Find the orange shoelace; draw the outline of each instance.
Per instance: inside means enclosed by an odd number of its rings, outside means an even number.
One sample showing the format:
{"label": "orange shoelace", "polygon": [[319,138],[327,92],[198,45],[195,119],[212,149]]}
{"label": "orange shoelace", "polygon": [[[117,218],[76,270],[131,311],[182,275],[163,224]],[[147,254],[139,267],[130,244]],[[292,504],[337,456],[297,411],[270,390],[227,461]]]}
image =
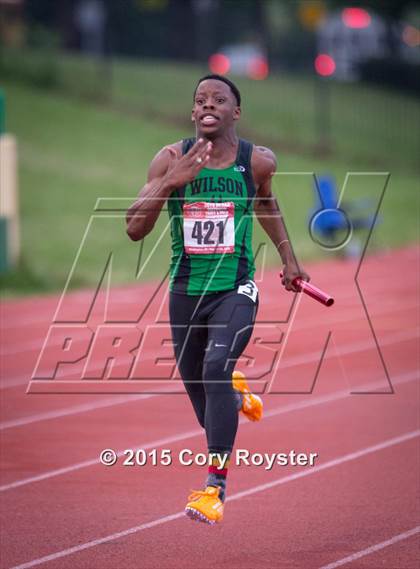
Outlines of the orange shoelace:
{"label": "orange shoelace", "polygon": [[216,495],[212,490],[200,491],[191,490],[191,494],[189,495],[188,500],[190,501],[198,499],[203,496],[212,497]]}

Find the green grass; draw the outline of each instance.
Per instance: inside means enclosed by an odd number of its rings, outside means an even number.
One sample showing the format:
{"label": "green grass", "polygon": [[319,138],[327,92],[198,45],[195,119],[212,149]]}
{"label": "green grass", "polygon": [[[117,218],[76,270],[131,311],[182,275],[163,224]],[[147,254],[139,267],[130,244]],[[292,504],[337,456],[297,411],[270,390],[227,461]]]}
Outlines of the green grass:
{"label": "green grass", "polygon": [[[349,168],[377,168],[419,172],[418,156],[420,152],[420,103],[415,97],[362,84],[342,83],[331,81],[317,81],[313,78],[286,75],[279,73],[261,83],[243,78],[234,78],[243,93],[242,133],[276,147],[286,152],[310,155],[323,137],[330,137],[333,158],[343,161]],[[190,127],[189,117],[191,106],[192,92],[198,77],[208,72],[207,68],[179,63],[169,63],[153,60],[136,61],[128,60],[111,61],[105,64],[83,57],[64,54],[54,57],[54,53],[7,51],[0,52],[0,69],[4,75],[39,85],[44,85],[71,96],[102,103],[135,116],[146,116],[165,128],[169,123],[183,129]]]}
{"label": "green grass", "polygon": [[[332,81],[317,82],[312,78],[280,75],[271,77],[262,83],[242,78],[234,78],[243,94],[243,109],[242,130],[251,136],[276,145],[284,150],[305,152],[317,145],[320,134],[317,124],[320,111],[320,100],[331,102],[322,106],[329,108],[330,132],[333,154],[351,167],[358,166],[419,170],[417,157],[420,152],[420,104],[415,98],[365,85],[336,83]],[[169,121],[184,127],[189,127],[192,92],[198,77],[208,72],[206,68],[188,65],[150,62],[139,62],[120,61],[110,67],[112,80],[109,92],[103,92],[100,80],[103,72],[102,68],[92,68],[92,61],[75,57],[63,58],[60,69],[61,84],[66,91],[72,90],[91,96],[96,85],[100,85],[99,97],[108,97],[120,108],[139,112],[165,124]],[[320,135],[327,136],[327,127]]]}
{"label": "green grass", "polygon": [[[161,146],[191,134],[189,119],[191,87],[200,70],[190,67],[124,63],[114,68],[113,102],[99,103],[63,94],[64,82],[59,92],[44,91],[10,81],[3,82],[7,99],[7,128],[18,137],[20,197],[22,226],[22,263],[16,271],[0,278],[4,296],[62,290],[99,197],[121,198],[121,208],[127,207],[145,181],[148,163]],[[332,173],[341,187],[348,170],[372,170],[386,170],[392,173],[381,211],[382,221],[373,234],[372,248],[394,247],[414,241],[418,236],[418,180],[415,170],[411,134],[397,129],[397,115],[383,125],[380,113],[375,116],[375,108],[379,108],[380,92],[361,89],[358,95],[355,87],[333,86],[338,91],[333,106],[334,112],[345,109],[350,101],[367,101],[370,119],[362,125],[366,137],[337,137],[338,151],[332,156],[317,158],[308,150],[314,141],[308,90],[310,81],[280,78],[263,83],[239,82],[244,94],[244,120],[239,132],[252,133],[257,143],[270,143],[278,154],[280,175],[276,177],[274,185],[299,257],[303,259],[326,258],[330,255],[311,242],[307,229],[307,215],[313,201],[312,176],[301,172]],[[113,253],[112,282],[116,284],[134,282],[140,245],[129,241],[125,234],[123,210],[114,215],[104,214],[93,221],[70,284],[72,288],[97,285],[109,254]],[[143,261],[162,234],[158,250],[141,274],[140,281],[158,277],[168,265],[170,244],[165,230],[168,215],[163,214],[152,234],[144,241]],[[346,197],[378,197],[382,182],[377,177],[364,175],[353,180]],[[81,86],[84,77],[80,70],[86,64],[76,59],[68,59],[65,78],[69,86],[78,72]],[[404,102],[408,114],[416,110],[413,100],[387,94],[388,108],[396,109]],[[343,133],[351,118],[343,117],[334,128]],[[299,120],[287,113],[288,105],[300,107]],[[288,130],[292,143],[301,144],[305,152],[286,146]],[[256,223],[255,244],[267,241]],[[268,263],[276,262],[277,257],[272,247],[267,248]],[[394,141],[386,137],[386,129],[400,133]],[[386,148],[388,162],[380,160],[381,148]],[[374,137],[379,148],[372,149]]]}

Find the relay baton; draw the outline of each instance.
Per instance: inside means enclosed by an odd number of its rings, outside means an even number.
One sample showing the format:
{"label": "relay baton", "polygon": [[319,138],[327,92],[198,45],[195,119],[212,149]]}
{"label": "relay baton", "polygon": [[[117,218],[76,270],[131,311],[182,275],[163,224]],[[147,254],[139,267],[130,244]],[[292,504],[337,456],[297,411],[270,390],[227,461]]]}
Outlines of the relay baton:
{"label": "relay baton", "polygon": [[[310,283],[302,280],[299,276],[292,281],[292,284],[298,288],[302,292],[324,305],[328,307],[334,305],[334,298],[315,286]],[[283,273],[280,273],[280,277],[283,277]]]}

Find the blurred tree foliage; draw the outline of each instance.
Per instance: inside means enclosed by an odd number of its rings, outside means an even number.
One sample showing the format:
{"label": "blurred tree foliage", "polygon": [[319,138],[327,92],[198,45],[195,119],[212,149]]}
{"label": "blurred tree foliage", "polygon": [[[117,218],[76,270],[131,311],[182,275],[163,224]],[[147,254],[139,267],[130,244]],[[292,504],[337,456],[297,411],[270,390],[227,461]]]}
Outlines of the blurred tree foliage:
{"label": "blurred tree foliage", "polygon": [[[315,39],[314,28],[305,24],[302,19],[302,9],[310,4],[323,10],[334,11],[349,5],[348,0],[301,0],[297,1],[263,0],[95,0],[102,2],[106,12],[104,55],[109,54],[138,57],[148,57],[205,62],[212,53],[229,44],[252,43],[260,45],[268,55],[271,69],[286,69],[291,72],[311,68],[315,50]],[[43,28],[57,35],[61,47],[72,50],[82,49],[82,42],[75,15],[79,4],[90,0],[25,0],[24,15],[29,28],[28,40],[33,30]],[[419,6],[418,0],[366,0],[350,4],[360,5],[381,15],[389,24],[388,44],[390,55],[395,52],[394,46],[395,36],[391,32],[392,24]]]}
{"label": "blurred tree foliage", "polygon": [[[271,2],[257,2],[252,0],[110,0],[101,0],[107,12],[106,49],[112,53],[129,56],[161,57],[188,60],[206,60],[209,55],[224,45],[238,42],[253,41],[268,46],[269,30],[269,21],[267,17],[267,5]],[[80,48],[80,37],[75,17],[76,8],[82,0],[62,0],[55,2],[48,0],[25,0],[25,17],[29,25],[41,25],[49,29],[56,29],[61,39],[62,47],[76,50]]]}

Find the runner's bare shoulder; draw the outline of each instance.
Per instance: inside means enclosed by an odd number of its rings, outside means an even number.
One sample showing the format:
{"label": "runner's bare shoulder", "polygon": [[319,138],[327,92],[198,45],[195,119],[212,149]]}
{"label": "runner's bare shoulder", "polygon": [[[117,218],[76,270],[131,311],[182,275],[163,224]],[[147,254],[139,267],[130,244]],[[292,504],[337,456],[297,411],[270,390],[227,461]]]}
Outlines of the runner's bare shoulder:
{"label": "runner's bare shoulder", "polygon": [[167,145],[160,149],[151,162],[149,167],[148,176],[148,181],[153,180],[151,179],[159,178],[165,175],[172,160],[181,158],[182,154],[182,140],[174,143]]}
{"label": "runner's bare shoulder", "polygon": [[263,146],[254,146],[251,161],[251,163],[254,179],[258,186],[269,178],[275,173],[277,165],[276,156],[272,150]]}

